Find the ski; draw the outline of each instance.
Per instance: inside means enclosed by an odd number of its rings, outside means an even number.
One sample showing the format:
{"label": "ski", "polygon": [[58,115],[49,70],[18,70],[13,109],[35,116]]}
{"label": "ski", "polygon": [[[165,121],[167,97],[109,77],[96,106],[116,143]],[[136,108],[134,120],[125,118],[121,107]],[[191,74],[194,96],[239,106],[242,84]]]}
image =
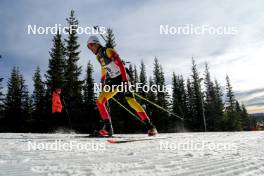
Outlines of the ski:
{"label": "ski", "polygon": [[107,142],[111,144],[116,144],[125,143],[134,142],[143,141],[152,140],[163,139],[167,139],[170,137],[148,137],[144,138],[140,138],[134,139],[135,138],[121,139],[108,139]]}
{"label": "ski", "polygon": [[87,135],[83,136],[74,136],[74,138],[123,138],[125,137],[119,136],[96,136],[90,135]]}

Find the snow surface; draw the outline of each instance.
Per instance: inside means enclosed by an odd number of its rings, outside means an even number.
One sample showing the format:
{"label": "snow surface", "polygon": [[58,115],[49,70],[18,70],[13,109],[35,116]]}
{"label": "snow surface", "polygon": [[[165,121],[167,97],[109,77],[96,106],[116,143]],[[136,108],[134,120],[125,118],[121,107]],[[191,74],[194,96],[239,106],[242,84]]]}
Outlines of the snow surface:
{"label": "snow surface", "polygon": [[[162,137],[168,135],[169,139],[159,139],[119,144],[111,144],[107,143],[106,139],[83,138],[78,134],[22,134],[4,133],[0,134],[0,176],[29,176],[33,175],[62,176],[87,176],[91,175],[114,176],[134,176],[141,175],[158,176],[169,175],[174,176],[178,175],[189,176],[204,175],[208,176],[213,175],[222,176],[231,175],[238,175],[249,176],[264,175],[264,132],[230,132],[222,133],[190,133],[158,134]],[[52,144],[57,146],[58,142],[62,147],[62,144],[67,144],[74,143],[80,146],[86,146],[85,149],[76,147],[77,145],[71,149],[63,149],[47,147],[46,144]],[[119,135],[120,139],[125,138],[138,138],[145,137],[145,135]],[[32,148],[33,144],[36,144],[37,148]]]}

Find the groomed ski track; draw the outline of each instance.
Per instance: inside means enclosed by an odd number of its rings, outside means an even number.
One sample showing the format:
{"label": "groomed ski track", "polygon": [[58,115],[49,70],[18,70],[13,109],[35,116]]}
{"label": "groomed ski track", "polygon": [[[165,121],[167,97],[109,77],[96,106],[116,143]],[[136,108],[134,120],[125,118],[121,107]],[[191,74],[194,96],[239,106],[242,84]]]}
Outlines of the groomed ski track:
{"label": "groomed ski track", "polygon": [[[264,132],[222,132],[217,133],[187,133],[159,134],[159,136],[169,137],[168,139],[139,141],[121,144],[109,144],[105,138],[83,138],[78,134],[22,134],[4,133],[0,134],[0,176],[39,176],[43,175],[52,176],[111,176],[142,176],[146,175],[151,176],[164,176],[168,175],[173,176],[209,176],[213,175],[222,176],[236,175],[251,176],[264,175]],[[88,150],[84,150],[74,149],[70,151],[34,149],[29,150],[28,146],[30,142],[41,146],[47,143],[53,143],[59,140],[61,144],[74,141],[80,145],[87,144],[97,146]],[[137,138],[144,137],[147,135],[117,135],[126,138]],[[205,146],[211,145],[211,148],[191,148],[201,143]],[[224,149],[216,146],[218,145],[232,145]],[[189,148],[179,148],[180,144],[189,145]],[[99,145],[100,150],[97,150]]]}

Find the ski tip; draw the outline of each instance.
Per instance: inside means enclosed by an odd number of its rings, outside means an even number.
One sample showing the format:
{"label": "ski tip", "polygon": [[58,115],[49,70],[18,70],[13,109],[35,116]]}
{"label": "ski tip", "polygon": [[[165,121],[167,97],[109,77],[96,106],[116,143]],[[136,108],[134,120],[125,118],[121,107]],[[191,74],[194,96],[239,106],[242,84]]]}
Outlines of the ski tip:
{"label": "ski tip", "polygon": [[115,144],[117,142],[114,140],[109,139],[109,140],[106,141],[112,144]]}

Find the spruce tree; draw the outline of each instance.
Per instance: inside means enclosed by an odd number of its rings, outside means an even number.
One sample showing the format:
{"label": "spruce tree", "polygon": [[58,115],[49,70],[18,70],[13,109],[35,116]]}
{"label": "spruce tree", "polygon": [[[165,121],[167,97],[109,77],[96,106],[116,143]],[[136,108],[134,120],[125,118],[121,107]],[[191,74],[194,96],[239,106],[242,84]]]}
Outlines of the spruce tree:
{"label": "spruce tree", "polygon": [[236,102],[232,86],[231,85],[229,76],[227,74],[226,79],[226,95],[227,101],[226,99],[227,108],[226,106],[227,111],[233,112],[234,110],[235,112],[235,104]]}
{"label": "spruce tree", "polygon": [[[156,122],[157,120],[158,122],[159,117],[155,114],[156,110],[156,107],[153,106],[149,104],[146,106],[147,112],[150,117],[154,122],[155,124]],[[148,93],[147,91],[147,99],[152,101],[155,102],[156,102],[157,99],[156,92],[150,89]],[[149,87],[152,87],[154,84],[154,82],[151,76],[150,75],[148,83]]]}
{"label": "spruce tree", "polygon": [[93,67],[90,61],[89,61],[87,65],[86,74],[84,89],[84,100],[85,108],[87,108],[91,113],[91,110],[93,110],[95,106],[95,97],[94,86],[93,71]]}
{"label": "spruce tree", "polygon": [[189,78],[188,77],[186,85],[187,89],[186,92],[187,90],[187,102],[186,100],[187,104],[187,113],[184,123],[185,121],[185,126],[186,126],[192,130],[193,129],[195,129],[195,118],[196,120],[195,114],[196,110],[195,112],[195,104],[193,100],[194,100],[194,92],[192,84]]}
{"label": "spruce tree", "polygon": [[[185,118],[186,108],[187,110],[186,103],[186,98],[184,81],[182,76],[178,76],[174,73],[173,72],[172,83],[172,112],[177,115],[183,118]],[[175,117],[171,118],[171,123],[173,126],[178,128],[182,123],[183,122],[177,119],[173,119]]]}
{"label": "spruce tree", "polygon": [[[165,78],[162,66],[159,63],[157,58],[155,56],[154,63],[154,68],[153,72],[154,80],[154,84],[160,87],[157,91],[157,99],[156,103],[165,109],[169,110],[168,109],[169,107],[168,96],[169,98],[167,90],[163,89],[165,88]],[[167,112],[161,111],[158,108],[155,112],[155,114],[158,118],[159,117],[158,124],[161,131],[163,130],[167,130],[165,131],[169,130],[167,129],[169,121],[169,117]]]}
{"label": "spruce tree", "polygon": [[[155,94],[158,94],[154,91],[153,91],[150,89],[147,96],[149,100],[151,100],[155,102],[157,101],[157,95]],[[149,87],[153,86],[154,84],[154,82],[151,76],[149,78]]]}
{"label": "spruce tree", "polygon": [[65,50],[64,45],[62,41],[61,36],[58,32],[54,37],[53,40],[53,46],[49,52],[50,56],[48,68],[46,75],[45,75],[47,80],[46,82],[48,90],[51,91],[59,87],[59,88],[63,88],[65,79],[64,77],[65,59]]}
{"label": "spruce tree", "polygon": [[33,77],[34,87],[32,98],[33,108],[33,114],[34,118],[39,119],[40,119],[44,116],[45,108],[45,86],[42,80],[41,74],[41,70],[40,70],[39,66],[38,66],[35,72]]}
{"label": "spruce tree", "polygon": [[221,111],[223,111],[222,106],[219,110],[220,107],[218,106],[221,101],[221,95],[220,97],[216,94],[221,92],[217,92],[219,88],[218,87],[216,88],[212,80],[211,81],[211,76],[209,70],[208,64],[206,62],[205,67],[205,80],[204,82],[206,90],[205,91],[205,101],[204,106],[206,119],[207,127],[209,131],[214,131],[219,130],[219,121],[222,115]]}
{"label": "spruce tree", "polygon": [[135,77],[133,66],[132,64],[129,64],[128,70],[129,72],[130,80],[132,84],[135,84],[135,80],[134,75]]}
{"label": "spruce tree", "polygon": [[[93,68],[93,66],[90,61],[88,61],[84,83],[83,92],[84,104],[83,108],[84,108],[83,112],[84,116],[82,119],[82,124],[86,127],[85,132],[94,132],[92,131],[96,129],[96,122],[100,121],[99,120],[99,115],[95,109],[96,105],[95,100],[96,102],[96,96],[94,88]],[[93,114],[93,116],[90,115]]]}
{"label": "spruce tree", "polygon": [[192,80],[192,84],[191,84],[193,91],[193,95],[194,95],[191,100],[194,107],[193,111],[194,123],[194,130],[203,131],[205,130],[205,126],[203,116],[204,109],[203,104],[204,104],[203,93],[201,89],[201,80],[202,80],[199,76],[198,69],[197,71],[197,66],[194,59],[192,59],[192,76],[191,74]]}
{"label": "spruce tree", "polygon": [[236,99],[235,104],[235,111],[239,113],[243,112],[242,111],[239,103]]}
{"label": "spruce tree", "polygon": [[22,91],[21,86],[22,88],[19,70],[17,67],[13,67],[10,78],[8,79],[7,88],[7,94],[5,100],[5,109],[6,117],[10,119],[18,118],[19,114],[20,116],[22,112]]}
{"label": "spruce tree", "polygon": [[180,99],[181,94],[180,96],[179,85],[179,78],[173,71],[172,84],[172,112],[179,115],[182,115],[182,109]]}
{"label": "spruce tree", "polygon": [[240,130],[238,131],[243,130],[242,124],[242,120],[241,116],[242,114],[242,110],[240,105],[238,101],[236,99],[235,106],[235,113],[236,117],[237,117],[235,126],[235,130]]}
{"label": "spruce tree", "polygon": [[154,84],[158,86],[160,86],[160,91],[157,91],[157,103],[166,109],[168,109],[168,91],[167,93],[165,89],[164,91],[165,85],[165,78],[162,66],[159,63],[157,58],[155,58],[154,61],[154,69],[153,73],[154,79]]}
{"label": "spruce tree", "polygon": [[184,117],[186,114],[186,93],[184,80],[182,76],[183,75],[177,75],[174,73],[173,72],[172,83],[172,107],[173,113],[174,113],[182,117]]}
{"label": "spruce tree", "polygon": [[111,28],[107,28],[106,35],[106,47],[113,48],[117,47],[116,46],[114,34],[112,29]]}
{"label": "spruce tree", "polygon": [[223,91],[222,93],[221,87],[217,80],[216,79],[214,83],[215,87],[214,85],[215,99],[215,114],[216,112],[215,116],[216,120],[215,118],[215,128],[214,130],[216,131],[220,131],[224,129],[224,110],[223,95]]}
{"label": "spruce tree", "polygon": [[21,113],[22,121],[24,122],[30,120],[31,120],[32,110],[32,105],[31,101],[32,102],[30,94],[28,90],[28,86],[25,83],[25,79],[24,79],[22,74],[19,73],[21,72],[18,72],[20,81],[21,97]]}
{"label": "spruce tree", "polygon": [[181,94],[180,99],[182,110],[182,112],[181,117],[184,118],[188,115],[187,99],[187,92],[185,83],[184,79],[182,75],[180,75],[179,78],[179,94],[180,96]]}
{"label": "spruce tree", "polygon": [[[154,65],[153,76],[153,80],[155,85],[160,85],[162,83],[161,76],[161,70],[160,66],[161,67],[159,63],[157,58],[155,56],[154,61]],[[159,97],[161,95],[157,93],[157,100],[158,98],[157,102],[158,101],[160,100],[158,99],[162,97]]]}
{"label": "spruce tree", "polygon": [[242,104],[241,120],[242,129],[245,130],[250,130],[250,122],[248,113],[246,108],[244,104]]}
{"label": "spruce tree", "polygon": [[78,66],[79,56],[80,52],[78,50],[80,46],[78,43],[78,38],[76,30],[78,26],[78,21],[75,17],[73,9],[70,13],[70,17],[66,19],[70,28],[70,25],[73,30],[71,30],[73,31],[67,30],[68,34],[68,36],[66,40],[65,39],[66,47],[66,57],[65,78],[65,86],[63,92],[63,93],[67,107],[68,111],[70,115],[73,119],[78,117],[80,112],[81,112],[80,108],[82,107],[82,93],[81,95],[83,81],[79,81],[79,77],[81,74],[81,67]]}
{"label": "spruce tree", "polygon": [[134,76],[133,76],[134,78],[134,82],[135,84],[139,82],[138,72],[137,69],[136,65],[134,65],[134,69],[133,70]]}
{"label": "spruce tree", "polygon": [[22,89],[22,117],[24,122],[27,122],[32,120],[33,107],[32,106],[32,97],[30,95],[26,85],[24,84],[25,80],[21,77],[21,81],[22,85],[24,85]]}
{"label": "spruce tree", "polygon": [[[146,67],[143,61],[144,60],[141,60],[140,69],[139,77],[139,81],[142,85],[142,88],[144,85],[148,85],[146,71]],[[147,95],[147,93],[142,90],[139,90],[139,94],[144,97],[148,96]]]}
{"label": "spruce tree", "polygon": [[22,128],[25,120],[27,119],[30,114],[30,107],[31,109],[29,102],[30,102],[29,98],[29,94],[27,88],[26,84],[25,86],[25,81],[22,74],[21,75],[18,67],[13,67],[10,78],[8,79],[8,83],[7,94],[5,100],[5,114],[8,121],[11,122],[12,120],[12,124],[9,125],[14,126],[12,127],[19,125],[19,127],[15,130],[18,130]]}
{"label": "spruce tree", "polygon": [[[238,111],[238,107],[236,107],[236,101],[232,86],[231,85],[230,79],[228,75],[226,77],[226,102],[225,119],[225,124],[226,130],[231,131],[241,130],[241,121],[240,112],[236,112]],[[238,103],[237,106],[239,106]]]}

